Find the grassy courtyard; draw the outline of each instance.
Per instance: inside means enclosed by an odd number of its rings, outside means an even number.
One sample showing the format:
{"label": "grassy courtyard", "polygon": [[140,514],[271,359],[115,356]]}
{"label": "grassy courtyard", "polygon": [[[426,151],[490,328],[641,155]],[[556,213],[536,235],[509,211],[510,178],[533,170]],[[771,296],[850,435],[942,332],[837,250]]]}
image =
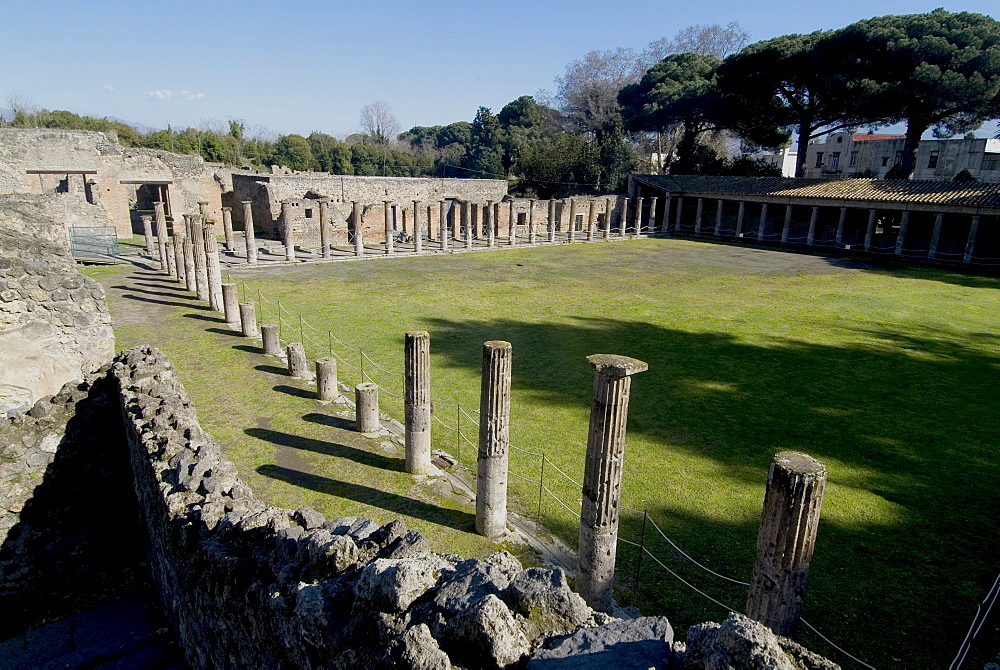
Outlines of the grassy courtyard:
{"label": "grassy courtyard", "polygon": [[[650,370],[634,377],[626,454],[624,505],[649,514],[623,513],[622,538],[645,544],[664,567],[623,544],[620,550],[620,600],[669,617],[676,631],[703,620],[720,620],[727,611],[690,587],[740,611],[745,604],[746,589],[705,572],[659,538],[654,523],[693,559],[719,573],[745,582],[750,574],[767,469],[775,451],[803,450],[826,464],[829,475],[804,618],[829,638],[876,667],[941,667],[952,659],[979,602],[995,578],[994,547],[999,537],[994,501],[998,470],[994,453],[1000,433],[1000,281],[929,269],[886,270],[835,259],[673,240],[647,240],[372,261],[306,265],[232,273],[248,300],[258,301],[258,320],[272,323],[280,299],[284,341],[306,340],[310,358],[332,351],[342,358],[341,379],[357,384],[362,373],[384,387],[382,407],[401,417],[402,332],[421,329],[430,331],[436,445],[475,468],[475,417],[483,341],[500,338],[513,344],[512,443],[523,451],[513,451],[511,488],[524,515],[541,514],[550,529],[575,545],[579,490],[555,469],[578,481],[582,475],[592,376],[584,356],[595,353],[625,354],[648,362]],[[228,388],[240,406],[257,402],[251,383],[233,379]],[[806,630],[798,638],[850,668],[851,662]],[[281,479],[280,471],[257,465],[259,478]],[[305,504],[315,504],[316,489],[302,488]],[[197,404],[199,395],[180,371]],[[203,418],[213,409],[198,404]]]}

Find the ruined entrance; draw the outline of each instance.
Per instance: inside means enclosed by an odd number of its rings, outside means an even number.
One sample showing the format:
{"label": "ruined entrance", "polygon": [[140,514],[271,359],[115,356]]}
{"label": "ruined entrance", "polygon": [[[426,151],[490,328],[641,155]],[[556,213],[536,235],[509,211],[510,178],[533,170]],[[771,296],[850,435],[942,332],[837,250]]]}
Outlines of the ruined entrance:
{"label": "ruined entrance", "polygon": [[172,181],[134,181],[124,180],[119,183],[125,186],[128,197],[131,229],[134,234],[143,234],[143,229],[141,219],[143,215],[155,216],[153,202],[164,202],[164,212],[167,220],[172,220],[172,214],[169,197],[169,187]]}

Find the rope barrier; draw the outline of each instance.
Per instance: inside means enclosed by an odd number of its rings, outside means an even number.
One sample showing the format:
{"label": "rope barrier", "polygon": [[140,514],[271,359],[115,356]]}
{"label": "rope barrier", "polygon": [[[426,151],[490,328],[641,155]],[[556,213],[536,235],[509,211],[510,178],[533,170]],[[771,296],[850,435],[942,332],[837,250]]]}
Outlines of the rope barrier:
{"label": "rope barrier", "polygon": [[800,618],[801,623],[804,625],[835,649],[839,651],[849,658],[870,670],[876,670],[876,668],[857,658],[834,643],[821,633],[804,619]]}

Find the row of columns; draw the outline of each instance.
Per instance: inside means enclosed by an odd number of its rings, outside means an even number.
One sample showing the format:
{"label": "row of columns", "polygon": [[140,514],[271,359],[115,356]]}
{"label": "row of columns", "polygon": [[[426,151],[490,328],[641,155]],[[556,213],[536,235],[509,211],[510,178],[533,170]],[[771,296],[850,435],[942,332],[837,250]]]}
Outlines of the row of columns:
{"label": "row of columns", "polygon": [[[963,262],[972,263],[978,232],[981,219],[980,215],[971,215],[971,224],[963,255]],[[667,224],[672,199],[676,200],[673,230],[680,233],[684,196],[666,197],[664,232],[669,233],[670,229]],[[927,254],[929,260],[936,260],[943,225],[944,213],[936,214]],[[877,224],[877,209],[869,208],[863,246],[864,251],[870,252]],[[900,227],[894,249],[894,255],[903,255],[906,236],[911,211],[903,210],[901,214]],[[819,206],[812,206],[805,246],[815,246]],[[704,234],[704,198],[697,198],[694,227],[694,235],[699,236]],[[748,232],[744,230],[747,201],[740,200],[735,227],[734,237],[741,238]],[[755,235],[758,242],[764,241],[769,202],[761,202],[760,215]],[[792,221],[792,203],[785,204],[781,242],[787,245]],[[840,207],[838,225],[835,237],[835,244],[842,246],[848,207]],[[725,199],[717,199],[713,236],[720,237]]]}

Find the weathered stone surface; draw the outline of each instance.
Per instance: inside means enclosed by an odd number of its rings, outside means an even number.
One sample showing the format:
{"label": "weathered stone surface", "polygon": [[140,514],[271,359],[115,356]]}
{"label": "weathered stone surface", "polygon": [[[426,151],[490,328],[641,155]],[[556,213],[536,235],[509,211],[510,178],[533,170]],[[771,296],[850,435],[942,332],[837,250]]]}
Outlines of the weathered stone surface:
{"label": "weathered stone surface", "polygon": [[438,590],[433,599],[434,605],[444,612],[445,616],[452,617],[464,611],[487,595],[499,596],[508,585],[509,578],[501,569],[489,563],[475,559],[470,559],[457,564],[454,576]]}
{"label": "weathered stone surface", "polygon": [[421,557],[398,559],[377,559],[364,569],[355,587],[355,592],[359,600],[366,603],[380,611],[390,613],[401,612],[409,607],[414,601],[423,596],[436,585],[444,572],[451,570],[451,564],[433,555]]}
{"label": "weathered stone surface", "polygon": [[451,657],[464,662],[470,667],[506,666],[517,662],[530,652],[530,645],[514,616],[502,600],[490,593],[450,621],[447,630],[448,639],[446,649]]}
{"label": "weathered stone surface", "polygon": [[503,593],[503,598],[513,611],[522,617],[521,622],[526,635],[533,640],[548,636],[567,634],[590,620],[593,613],[580,596],[568,587],[564,570],[558,569],[529,568],[516,576]]}
{"label": "weathered stone surface", "polygon": [[611,668],[626,670],[663,669],[669,667],[672,655],[673,631],[666,617],[643,617],[633,620],[615,620],[596,627],[581,629],[551,647],[538,650],[528,665],[529,670],[604,670]]}
{"label": "weathered stone surface", "polygon": [[689,629],[681,666],[686,669],[723,670],[732,669],[736,670],[764,668],[771,670],[795,670],[799,668],[832,670],[838,666],[813,654],[804,655],[799,652],[794,656],[783,648],[780,638],[764,625],[740,614],[731,613],[722,624],[708,623],[697,625]]}
{"label": "weathered stone surface", "polygon": [[448,670],[452,667],[449,657],[440,648],[425,624],[419,624],[408,629],[396,642],[390,650],[390,655],[396,658],[396,667],[412,670]]}

